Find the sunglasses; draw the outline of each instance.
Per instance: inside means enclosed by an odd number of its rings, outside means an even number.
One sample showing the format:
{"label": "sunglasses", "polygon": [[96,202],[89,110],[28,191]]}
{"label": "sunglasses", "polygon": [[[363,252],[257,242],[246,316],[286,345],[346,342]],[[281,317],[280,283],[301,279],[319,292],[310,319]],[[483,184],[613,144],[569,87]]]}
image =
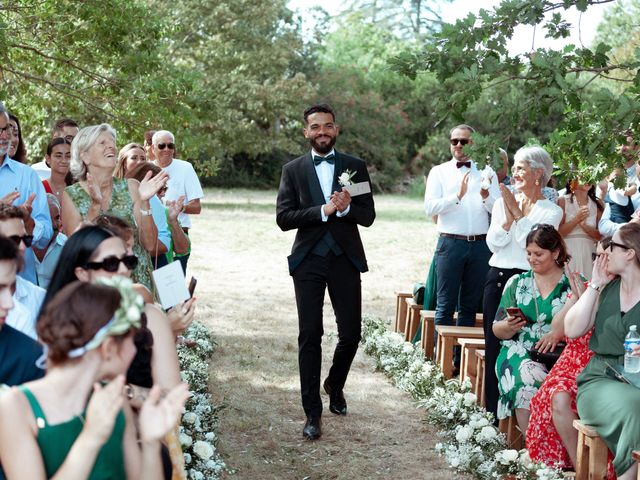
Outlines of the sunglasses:
{"label": "sunglasses", "polygon": [[175,144],[173,143],[167,143],[169,144],[163,143],[161,143],[157,145],[157,146],[159,150],[163,150],[166,148],[173,150],[175,149]]}
{"label": "sunglasses", "polygon": [[610,248],[613,249],[613,245],[623,249],[628,250],[631,248],[627,246],[626,245],[615,242],[613,240],[609,239],[601,242],[602,244],[603,249],[606,250]]}
{"label": "sunglasses", "polygon": [[555,231],[556,230],[554,226],[549,224],[537,223],[539,224],[534,224],[531,230],[531,231],[540,230],[547,232]]}
{"label": "sunglasses", "polygon": [[471,139],[463,139],[465,138],[460,139],[452,138],[454,139],[450,139],[450,143],[452,146],[456,146],[459,144],[463,146],[469,144],[470,140]]}
{"label": "sunglasses", "polygon": [[134,255],[126,255],[121,258],[114,256],[105,257],[101,262],[88,262],[83,268],[93,270],[104,270],[111,273],[114,273],[118,271],[119,265],[121,263],[129,270],[135,269],[138,264],[138,258]]}
{"label": "sunglasses", "polygon": [[11,240],[17,245],[15,246],[19,246],[21,242],[23,242],[27,248],[31,246],[33,242],[34,236],[32,235],[27,235],[21,236],[17,235],[13,235],[8,237]]}

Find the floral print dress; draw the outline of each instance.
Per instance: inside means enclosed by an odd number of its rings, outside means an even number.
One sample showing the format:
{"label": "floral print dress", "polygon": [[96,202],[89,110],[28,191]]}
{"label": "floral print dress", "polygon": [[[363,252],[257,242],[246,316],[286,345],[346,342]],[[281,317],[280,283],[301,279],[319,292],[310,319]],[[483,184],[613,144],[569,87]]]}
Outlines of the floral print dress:
{"label": "floral print dress", "polygon": [[[147,251],[143,248],[139,242],[139,236],[138,229],[133,212],[133,201],[129,192],[127,180],[113,178],[112,198],[108,210],[102,213],[106,213],[117,216],[127,221],[131,226],[134,232],[134,241],[133,250],[139,261],[138,265],[132,273],[132,278],[134,282],[141,283],[152,291],[152,286],[151,273],[153,269],[151,259]],[[79,182],[64,189],[70,197],[83,219],[86,219],[91,203],[91,199],[89,195],[82,187]]]}
{"label": "floral print dress", "polygon": [[500,420],[512,415],[514,409],[529,409],[531,400],[547,375],[547,368],[542,364],[532,360],[529,351],[541,337],[550,332],[553,316],[561,310],[570,291],[570,284],[564,273],[559,282],[546,298],[542,297],[535,285],[532,270],[512,277],[505,286],[498,311],[511,307],[520,307],[529,322],[512,339],[501,341],[502,346],[496,362],[496,373],[498,380],[499,396],[497,415]]}

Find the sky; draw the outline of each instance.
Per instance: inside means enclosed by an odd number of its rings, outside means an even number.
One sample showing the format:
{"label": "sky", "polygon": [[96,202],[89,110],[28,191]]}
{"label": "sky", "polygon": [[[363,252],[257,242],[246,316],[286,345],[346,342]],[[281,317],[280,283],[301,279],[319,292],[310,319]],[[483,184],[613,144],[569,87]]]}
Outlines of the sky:
{"label": "sky", "polygon": [[[590,6],[586,12],[581,15],[574,7],[563,14],[564,19],[575,26],[580,25],[580,34],[577,28],[571,28],[572,34],[570,38],[559,40],[544,39],[545,30],[538,28],[535,43],[535,48],[560,48],[568,43],[588,47],[591,43],[596,32],[596,28],[610,4]],[[470,12],[476,13],[482,8],[489,10],[498,5],[501,0],[456,0],[449,4],[442,7],[442,15],[444,20],[451,23],[466,16]],[[531,50],[534,31],[532,27],[521,26],[517,28],[509,45],[510,54],[526,53]],[[338,0],[289,0],[289,8],[298,9],[303,13],[306,9],[319,6],[332,15],[339,13],[344,1]],[[309,23],[313,21],[309,18]]]}

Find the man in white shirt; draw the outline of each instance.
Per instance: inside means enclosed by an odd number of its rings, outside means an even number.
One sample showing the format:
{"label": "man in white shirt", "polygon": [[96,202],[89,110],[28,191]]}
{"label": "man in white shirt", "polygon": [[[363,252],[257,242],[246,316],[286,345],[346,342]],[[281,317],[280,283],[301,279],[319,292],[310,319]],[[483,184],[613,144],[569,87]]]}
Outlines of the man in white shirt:
{"label": "man in white shirt", "polygon": [[[159,130],[152,136],[152,147],[155,158],[155,163],[169,175],[169,180],[167,184],[167,189],[163,201],[175,201],[184,195],[184,208],[178,219],[187,236],[191,225],[189,214],[200,214],[201,210],[200,199],[204,196],[202,188],[197,175],[192,165],[188,162],[173,158],[176,148],[174,135],[170,132],[165,130]],[[176,255],[180,261],[185,272],[189,256],[189,253],[182,255]]]}
{"label": "man in white shirt", "polygon": [[[15,307],[9,312],[6,323],[17,330],[35,339],[37,338],[35,325],[46,291],[19,276],[16,280],[16,285],[13,297]],[[21,258],[21,265],[27,247],[23,238],[27,237],[23,219],[24,215],[23,211],[18,207],[2,205],[0,209],[0,233],[16,244]]]}
{"label": "man in white shirt", "polygon": [[463,151],[465,145],[472,143],[471,136],[474,131],[472,127],[463,124],[455,127],[450,131],[450,150],[453,158],[449,161],[432,168],[428,174],[425,196],[425,210],[428,217],[437,216],[437,229],[439,236],[434,257],[436,264],[437,303],[435,318],[436,325],[453,325],[453,314],[458,306],[458,326],[474,326],[475,316],[481,305],[486,274],[489,268],[488,261],[491,254],[486,243],[486,236],[489,226],[489,216],[495,201],[500,195],[497,180],[494,174],[488,189],[481,189],[481,175],[475,164]]}

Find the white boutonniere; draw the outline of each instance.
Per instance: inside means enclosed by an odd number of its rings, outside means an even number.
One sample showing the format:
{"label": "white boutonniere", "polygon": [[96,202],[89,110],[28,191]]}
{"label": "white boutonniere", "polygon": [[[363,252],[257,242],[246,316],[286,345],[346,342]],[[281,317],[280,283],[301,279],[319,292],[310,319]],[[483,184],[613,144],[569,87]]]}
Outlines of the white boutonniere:
{"label": "white boutonniere", "polygon": [[355,175],[356,173],[355,171],[353,172],[347,169],[346,171],[342,172],[338,178],[338,183],[342,186],[348,186],[353,184],[352,179]]}

